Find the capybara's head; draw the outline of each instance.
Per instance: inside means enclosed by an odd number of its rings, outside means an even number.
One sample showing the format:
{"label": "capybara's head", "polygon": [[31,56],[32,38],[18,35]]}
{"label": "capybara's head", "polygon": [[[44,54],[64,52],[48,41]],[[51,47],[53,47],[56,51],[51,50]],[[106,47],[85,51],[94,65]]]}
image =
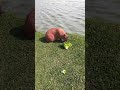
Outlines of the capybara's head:
{"label": "capybara's head", "polygon": [[67,41],[68,39],[68,35],[66,34],[64,34],[62,38],[64,40],[62,41]]}

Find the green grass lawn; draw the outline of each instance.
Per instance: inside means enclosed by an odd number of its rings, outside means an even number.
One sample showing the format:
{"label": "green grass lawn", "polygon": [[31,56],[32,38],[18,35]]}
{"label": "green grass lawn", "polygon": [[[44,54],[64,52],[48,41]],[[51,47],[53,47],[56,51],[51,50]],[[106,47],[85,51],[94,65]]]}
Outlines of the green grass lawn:
{"label": "green grass lawn", "polygon": [[[72,47],[67,50],[62,47],[63,44],[58,42],[50,43],[45,43],[43,38],[44,38],[45,35],[41,33],[37,32],[35,38],[35,84],[36,90],[84,90],[85,85],[85,37],[80,35],[74,34],[69,34],[69,40],[73,45]],[[62,70],[66,70],[66,72],[65,74],[61,73]]]}
{"label": "green grass lawn", "polygon": [[102,20],[94,19],[86,19],[86,31],[85,35],[86,35],[85,39],[86,41],[86,48],[85,53],[86,51],[85,58],[85,66],[86,74],[85,72],[86,84],[86,90],[120,90],[120,24],[115,24],[107,22],[103,22]]}
{"label": "green grass lawn", "polygon": [[[85,62],[85,47],[84,38],[83,36],[75,35],[69,35],[70,37],[69,41],[70,40],[73,45],[70,49],[66,50],[61,47],[62,43],[46,43],[42,40],[44,35],[39,33],[36,33],[36,38],[34,42],[34,40],[30,40],[24,39],[22,31],[23,30],[24,21],[26,20],[17,18],[14,14],[8,13],[6,13],[1,16],[0,17],[0,46],[1,44],[0,51],[0,89],[3,90],[20,90],[18,89],[25,90],[32,90],[34,87],[34,79],[36,79],[36,90],[64,90],[69,90],[84,89],[85,67],[84,68]],[[66,70],[66,74],[61,73],[62,70]],[[36,72],[33,71],[36,69]],[[36,66],[36,67],[33,66],[37,65]]]}
{"label": "green grass lawn", "polygon": [[[45,43],[43,39],[44,35],[45,34],[37,33],[36,34],[35,42],[34,40],[24,40],[21,33],[22,27],[24,23],[23,19],[16,18],[14,15],[7,13],[0,16],[0,73],[0,90],[32,90],[34,87],[34,78],[36,79],[35,84],[36,90],[79,90],[84,89],[85,86],[87,90],[120,90],[120,24],[105,23],[102,21],[91,19],[86,19],[86,31],[85,39],[86,41],[84,43],[84,37],[79,35],[69,35],[70,37],[69,39],[73,46],[67,50],[63,49],[62,44],[63,43]],[[66,70],[66,74],[61,73],[62,70]],[[86,51],[85,49],[84,44],[86,44]],[[84,87],[84,85],[86,79],[86,83]],[[34,66],[35,63],[35,68]],[[85,80],[84,78],[85,75]]]}
{"label": "green grass lawn", "polygon": [[34,40],[24,40],[23,36],[22,35],[22,28],[24,24],[24,19],[20,19],[14,16],[16,15],[9,13],[5,13],[0,16],[0,90],[30,90],[34,89],[34,83],[35,75],[34,69],[35,59],[35,55],[34,50],[35,50],[34,46],[35,46]]}

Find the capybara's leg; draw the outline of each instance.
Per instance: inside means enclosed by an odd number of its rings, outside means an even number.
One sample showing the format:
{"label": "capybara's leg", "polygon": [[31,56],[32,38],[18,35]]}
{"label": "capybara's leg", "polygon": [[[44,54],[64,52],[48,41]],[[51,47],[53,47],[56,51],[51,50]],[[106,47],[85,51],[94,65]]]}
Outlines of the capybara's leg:
{"label": "capybara's leg", "polygon": [[48,35],[46,35],[46,41],[49,42],[53,42],[55,39],[54,35],[50,34]]}

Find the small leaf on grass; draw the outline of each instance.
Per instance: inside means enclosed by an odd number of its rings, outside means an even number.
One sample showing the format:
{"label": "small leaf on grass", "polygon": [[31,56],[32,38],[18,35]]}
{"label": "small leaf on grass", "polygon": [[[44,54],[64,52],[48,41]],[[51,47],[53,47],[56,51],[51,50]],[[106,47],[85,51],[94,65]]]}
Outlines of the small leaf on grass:
{"label": "small leaf on grass", "polygon": [[66,74],[66,70],[62,70],[61,73]]}
{"label": "small leaf on grass", "polygon": [[67,49],[70,47],[72,47],[72,44],[69,42],[64,42],[64,48]]}

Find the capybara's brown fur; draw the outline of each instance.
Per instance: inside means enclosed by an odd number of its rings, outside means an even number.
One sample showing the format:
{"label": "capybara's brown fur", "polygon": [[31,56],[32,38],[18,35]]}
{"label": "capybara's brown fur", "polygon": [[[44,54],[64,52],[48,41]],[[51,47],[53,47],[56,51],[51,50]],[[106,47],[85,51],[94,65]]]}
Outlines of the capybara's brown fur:
{"label": "capybara's brown fur", "polygon": [[61,28],[53,28],[49,29],[46,33],[45,37],[47,42],[52,42],[58,40],[62,40],[60,41],[64,40],[62,41],[67,41],[68,37],[68,36],[65,31]]}
{"label": "capybara's brown fur", "polygon": [[25,37],[27,37],[29,39],[33,39],[35,36],[35,9],[34,9],[29,13],[27,14],[29,15],[27,15],[24,27],[24,31]]}

